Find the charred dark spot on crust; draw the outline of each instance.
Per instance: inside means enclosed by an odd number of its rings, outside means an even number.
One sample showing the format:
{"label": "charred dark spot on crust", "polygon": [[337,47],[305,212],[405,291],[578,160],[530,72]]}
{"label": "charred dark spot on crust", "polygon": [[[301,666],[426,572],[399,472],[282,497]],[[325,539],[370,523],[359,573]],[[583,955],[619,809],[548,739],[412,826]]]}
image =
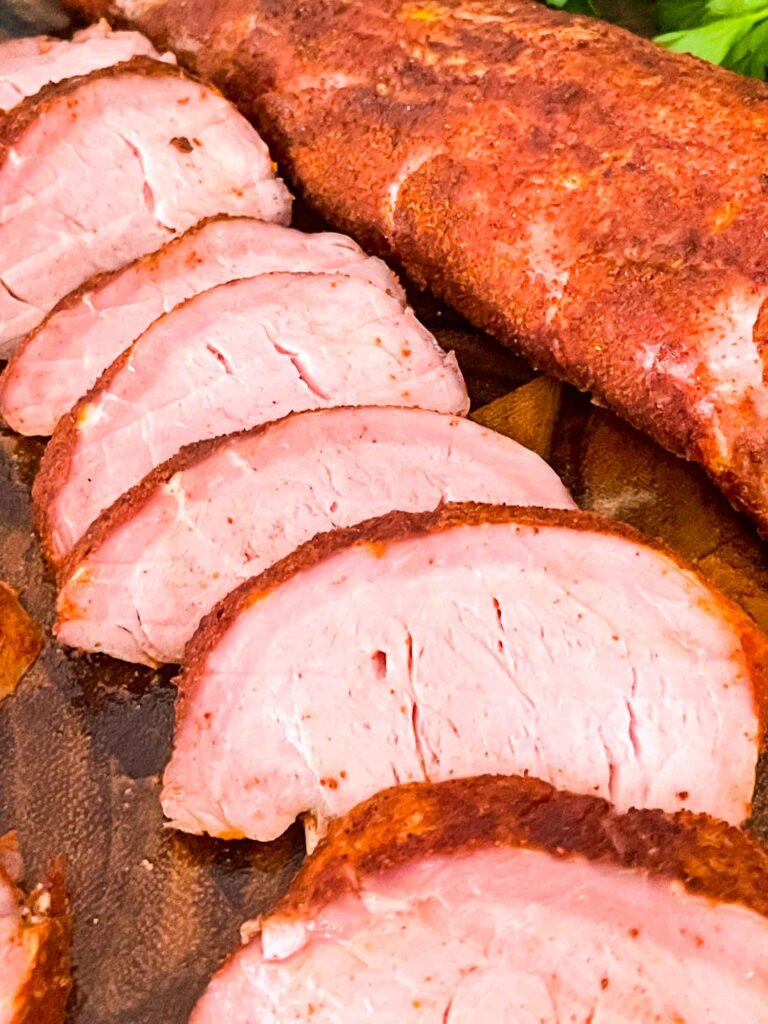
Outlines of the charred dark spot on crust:
{"label": "charred dark spot on crust", "polygon": [[188,138],[182,136],[178,136],[170,139],[170,144],[174,146],[179,152],[185,153],[189,153],[193,151],[193,145]]}

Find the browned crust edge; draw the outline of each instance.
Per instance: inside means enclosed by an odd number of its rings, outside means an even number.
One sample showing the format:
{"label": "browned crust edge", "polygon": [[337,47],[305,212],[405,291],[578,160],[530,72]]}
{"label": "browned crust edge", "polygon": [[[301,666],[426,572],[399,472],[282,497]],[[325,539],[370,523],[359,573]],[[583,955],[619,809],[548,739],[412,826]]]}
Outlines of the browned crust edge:
{"label": "browned crust edge", "polygon": [[25,913],[29,921],[24,925],[25,941],[37,947],[32,968],[26,984],[18,996],[18,1009],[13,1024],[62,1024],[65,1018],[65,1011],[72,985],[70,952],[71,940],[71,924],[68,912],[65,875],[62,861],[55,860],[46,878],[30,895],[25,902]]}
{"label": "browned crust edge", "polygon": [[[202,83],[198,78],[177,65],[170,64],[146,56],[140,55],[127,60],[84,74],[46,85],[37,93],[25,99],[6,115],[0,118],[0,169],[10,150],[20,136],[25,131],[50,107],[62,100],[73,96],[77,91],[103,79],[135,76],[148,77],[174,77]],[[216,88],[205,83],[205,87],[220,95]]]}
{"label": "browned crust edge", "polygon": [[[548,348],[547,339],[533,334],[525,339],[513,324],[502,321],[498,312],[478,296],[468,293],[462,286],[447,280],[442,267],[423,260],[413,263],[406,252],[395,249],[394,255],[401,260],[405,272],[440,299],[455,309],[471,323],[498,340],[516,354],[527,360],[533,368],[575,388],[593,398],[594,403],[607,409],[675,456],[699,465],[713,485],[718,488],[736,510],[746,515],[752,520],[761,539],[768,540],[768,513],[762,505],[759,492],[753,481],[741,477],[731,466],[720,468],[713,462],[699,438],[700,424],[689,408],[677,410],[678,421],[662,424],[651,415],[645,396],[617,399],[609,395],[600,378],[586,365],[576,368],[562,364]],[[374,246],[372,251],[388,252],[391,259],[394,251],[388,246]],[[325,212],[323,202],[311,199],[321,215],[331,217]],[[344,221],[335,217],[340,230],[344,230]]]}
{"label": "browned crust edge", "polygon": [[150,267],[161,260],[168,252],[193,239],[211,224],[226,221],[252,221],[256,218],[224,214],[217,214],[203,219],[183,233],[171,239],[156,250],[150,252],[115,270],[95,274],[78,287],[63,297],[36,327],[25,336],[7,362],[6,367],[0,375],[0,408],[2,404],[5,391],[13,382],[15,368],[25,350],[31,346],[39,335],[48,329],[51,321],[61,314],[73,308],[87,295],[98,291],[125,274],[136,271],[141,266]]}
{"label": "browned crust edge", "polygon": [[69,995],[72,986],[70,950],[71,942],[71,926],[66,888],[66,879],[63,860],[55,858],[46,877],[27,897],[17,885],[24,872],[16,832],[10,832],[0,837],[0,883],[11,887],[16,895],[21,915],[22,943],[32,954],[28,977],[16,995],[12,1024],[62,1024]]}
{"label": "browned crust edge", "polygon": [[561,527],[610,535],[656,551],[680,569],[692,574],[709,594],[722,617],[731,624],[739,636],[750,673],[761,731],[760,749],[764,748],[768,735],[768,638],[741,607],[702,577],[696,568],[660,541],[651,541],[634,528],[593,512],[468,503],[444,503],[434,510],[424,513],[393,512],[353,526],[320,534],[259,575],[246,581],[225,598],[204,618],[185,649],[179,684],[180,695],[177,716],[183,715],[183,704],[193,696],[196,681],[210,652],[243,609],[285,583],[298,573],[309,569],[344,549],[370,545],[376,547],[457,527],[490,524],[510,524],[534,528]]}
{"label": "browned crust edge", "polygon": [[16,832],[10,832],[0,837],[0,884],[10,886],[15,894],[21,917],[21,943],[31,954],[28,977],[15,996],[13,1024],[62,1024],[69,995],[72,987],[70,950],[71,944],[71,924],[66,889],[66,879],[63,861],[57,857],[52,863],[47,876],[27,897],[17,885],[23,874],[23,866]]}
{"label": "browned crust edge", "polygon": [[741,830],[704,815],[682,812],[672,815],[656,810],[633,810],[619,815],[603,799],[558,791],[536,778],[482,776],[439,783],[414,783],[386,790],[360,805],[331,825],[329,834],[299,872],[285,896],[265,919],[310,918],[331,902],[358,891],[364,881],[399,866],[431,856],[461,854],[502,846],[545,851],[557,857],[577,856],[681,883],[690,893],[726,903],[737,903],[768,917],[768,850]]}

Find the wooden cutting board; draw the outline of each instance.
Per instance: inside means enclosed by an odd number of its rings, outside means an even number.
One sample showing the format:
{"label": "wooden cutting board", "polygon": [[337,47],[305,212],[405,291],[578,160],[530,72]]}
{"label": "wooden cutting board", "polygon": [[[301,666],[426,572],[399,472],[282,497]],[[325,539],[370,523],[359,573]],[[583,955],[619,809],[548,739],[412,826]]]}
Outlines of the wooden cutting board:
{"label": "wooden cutting board", "polygon": [[[71,1024],[183,1024],[209,975],[237,941],[240,922],[266,909],[285,888],[302,855],[301,836],[297,828],[274,844],[226,843],[184,836],[164,829],[159,807],[159,775],[169,755],[175,695],[170,672],[154,673],[97,656],[80,656],[61,648],[49,638],[54,604],[53,582],[31,528],[28,494],[43,445],[0,432],[0,577],[18,590],[26,610],[47,630],[45,649],[14,695],[0,703],[0,831],[18,829],[30,879],[39,876],[55,853],[67,861],[75,927],[75,989],[70,1016]],[[553,464],[581,506],[634,524],[685,554],[768,629],[768,558],[750,523],[733,511],[696,468],[674,458],[572,389],[534,374],[526,364],[425,295],[411,295],[417,311],[446,347],[455,348],[469,385],[475,418],[533,447]],[[63,31],[67,24],[50,0],[0,1],[0,32]],[[768,797],[760,786],[753,828],[768,838]],[[312,225],[310,213],[299,210],[298,225]],[[637,2],[623,7],[637,14]]]}

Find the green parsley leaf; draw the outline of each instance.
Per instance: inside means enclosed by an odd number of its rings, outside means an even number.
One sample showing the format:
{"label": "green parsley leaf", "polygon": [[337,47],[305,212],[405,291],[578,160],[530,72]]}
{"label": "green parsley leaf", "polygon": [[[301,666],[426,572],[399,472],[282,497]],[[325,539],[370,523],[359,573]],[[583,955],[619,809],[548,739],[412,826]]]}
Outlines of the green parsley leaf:
{"label": "green parsley leaf", "polygon": [[709,61],[754,77],[765,77],[768,64],[768,0],[685,0],[681,3],[674,0],[658,0],[657,15],[659,26],[668,30],[656,38],[656,42],[674,51],[690,53]]}
{"label": "green parsley leaf", "polygon": [[709,3],[705,0],[657,0],[655,12],[657,26],[660,32],[667,33],[698,27],[707,20]]}

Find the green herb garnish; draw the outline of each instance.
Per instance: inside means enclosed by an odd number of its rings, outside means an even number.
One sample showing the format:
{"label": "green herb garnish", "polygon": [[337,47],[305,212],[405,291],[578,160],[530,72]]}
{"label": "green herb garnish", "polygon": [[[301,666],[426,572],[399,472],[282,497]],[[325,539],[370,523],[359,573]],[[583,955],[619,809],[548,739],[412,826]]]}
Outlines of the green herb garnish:
{"label": "green herb garnish", "polygon": [[704,59],[750,76],[765,78],[768,64],[768,2],[764,0],[658,0],[656,11],[657,22],[662,33],[654,40],[673,51],[691,53]]}

